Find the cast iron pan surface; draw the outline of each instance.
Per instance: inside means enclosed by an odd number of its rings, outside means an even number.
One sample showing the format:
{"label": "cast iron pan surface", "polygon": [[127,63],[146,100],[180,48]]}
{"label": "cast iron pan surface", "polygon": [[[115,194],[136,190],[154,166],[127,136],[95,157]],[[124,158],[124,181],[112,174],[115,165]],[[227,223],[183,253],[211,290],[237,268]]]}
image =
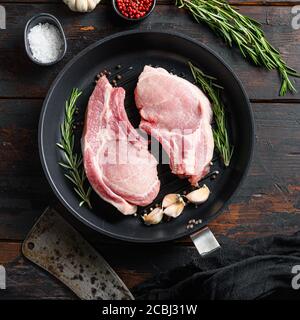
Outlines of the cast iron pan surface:
{"label": "cast iron pan surface", "polygon": [[[252,156],[254,130],[253,118],[248,99],[240,82],[227,65],[207,47],[185,36],[176,33],[154,32],[135,32],[130,31],[113,35],[88,47],[67,64],[58,76],[51,87],[43,105],[39,126],[39,144],[41,161],[48,180],[55,193],[66,208],[85,224],[102,233],[112,237],[128,241],[139,242],[158,242],[176,239],[193,233],[207,224],[210,220],[214,219],[235,192],[246,173]],[[141,118],[135,106],[133,92],[137,82],[138,75],[142,72],[144,65],[160,66],[175,74],[182,76],[193,82],[192,76],[187,65],[188,60],[200,67],[204,72],[217,78],[220,85],[224,87],[223,99],[226,107],[231,142],[234,146],[234,151],[230,166],[224,169],[216,153],[211,170],[221,171],[215,180],[208,178],[202,182],[207,184],[212,192],[207,202],[197,207],[188,205],[180,217],[154,226],[145,226],[139,216],[124,216],[111,205],[102,200],[93,192],[91,199],[93,206],[91,210],[86,207],[79,207],[79,201],[70,183],[64,176],[64,171],[57,163],[62,160],[62,153],[55,144],[60,141],[60,125],[64,117],[64,105],[74,87],[81,89],[83,93],[78,102],[79,113],[76,120],[79,125],[76,130],[76,148],[80,153],[80,140],[85,111],[88,99],[94,87],[96,74],[106,69],[112,73],[109,79],[113,80],[116,74],[122,74],[122,78],[117,85],[124,87],[126,91],[126,98],[125,105],[128,116],[134,127],[138,127]],[[146,209],[153,207],[168,193],[177,193],[188,189],[189,185],[187,181],[178,178],[171,173],[168,164],[159,164],[158,168],[161,185],[160,193],[154,203]],[[202,223],[197,224],[192,229],[186,227],[190,219],[202,219]],[[139,213],[143,213],[146,208],[141,208]],[[118,65],[122,65],[121,69],[116,69]]]}

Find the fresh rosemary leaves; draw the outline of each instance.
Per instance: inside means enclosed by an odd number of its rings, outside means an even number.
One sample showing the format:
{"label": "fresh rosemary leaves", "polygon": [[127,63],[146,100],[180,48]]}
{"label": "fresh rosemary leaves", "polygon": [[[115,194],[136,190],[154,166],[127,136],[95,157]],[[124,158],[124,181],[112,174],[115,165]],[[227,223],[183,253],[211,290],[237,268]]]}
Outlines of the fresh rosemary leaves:
{"label": "fresh rosemary leaves", "polygon": [[221,156],[225,166],[229,166],[233,151],[233,147],[231,145],[229,141],[226,125],[225,109],[220,97],[220,89],[224,89],[218,85],[214,82],[216,79],[210,76],[206,75],[198,68],[189,62],[189,66],[190,68],[196,84],[200,86],[203,92],[207,94],[212,104],[212,108],[216,125],[216,128],[213,129],[214,143],[219,152]]}
{"label": "fresh rosemary leaves", "polygon": [[193,16],[197,22],[204,22],[217,34],[221,36],[227,43],[230,47],[235,43],[245,58],[250,58],[255,65],[263,66],[269,70],[277,69],[281,79],[281,86],[279,95],[284,96],[288,91],[292,92],[296,92],[295,87],[289,77],[300,77],[300,74],[288,66],[279,53],[268,41],[265,36],[260,24],[256,21],[248,17],[241,14],[224,0],[176,0],[176,5],[180,8],[186,8]]}
{"label": "fresh rosemary leaves", "polygon": [[81,154],[76,154],[74,150],[74,135],[73,131],[74,121],[74,115],[76,108],[76,103],[78,99],[82,92],[77,89],[73,89],[70,97],[69,101],[66,101],[65,108],[65,117],[60,129],[61,133],[61,142],[56,144],[64,153],[65,162],[59,162],[59,164],[68,172],[64,175],[72,182],[75,191],[81,200],[79,207],[85,204],[90,208],[92,207],[90,202],[91,186],[86,187],[86,177],[85,172],[83,168],[82,162],[82,158]]}

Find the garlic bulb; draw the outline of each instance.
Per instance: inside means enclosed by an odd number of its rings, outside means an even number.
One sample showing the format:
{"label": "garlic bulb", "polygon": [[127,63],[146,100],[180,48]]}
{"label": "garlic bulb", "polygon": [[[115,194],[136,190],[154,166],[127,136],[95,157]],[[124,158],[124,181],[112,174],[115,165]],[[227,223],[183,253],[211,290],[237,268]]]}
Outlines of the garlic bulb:
{"label": "garlic bulb", "polygon": [[198,204],[204,203],[208,198],[210,194],[210,192],[209,188],[205,185],[202,186],[202,187],[198,189],[193,191],[186,195],[186,197],[191,203]]}
{"label": "garlic bulb", "polygon": [[101,0],[63,0],[64,3],[67,4],[72,11],[81,12],[89,12],[95,9],[95,8],[100,1]]}
{"label": "garlic bulb", "polygon": [[163,217],[163,209],[159,207],[157,207],[148,214],[143,215],[142,217],[145,223],[145,224],[149,225],[156,224],[160,223]]}

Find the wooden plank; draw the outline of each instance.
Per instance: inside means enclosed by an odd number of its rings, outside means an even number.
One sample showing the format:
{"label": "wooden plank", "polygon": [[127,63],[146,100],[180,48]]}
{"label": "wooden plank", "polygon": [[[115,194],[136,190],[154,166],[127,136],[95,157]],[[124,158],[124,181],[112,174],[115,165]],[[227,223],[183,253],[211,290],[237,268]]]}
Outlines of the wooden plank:
{"label": "wooden plank", "polygon": [[[249,175],[240,191],[224,214],[219,217],[211,226],[217,236],[225,235],[245,241],[256,236],[261,236],[271,233],[292,233],[298,225],[299,215],[300,155],[299,151],[300,139],[299,131],[300,119],[300,104],[269,104],[253,103],[253,107],[257,129],[255,154]],[[0,144],[4,150],[0,156],[1,191],[0,210],[0,239],[9,239],[22,240],[30,229],[36,219],[42,212],[46,206],[55,201],[53,194],[48,185],[42,171],[37,152],[36,132],[41,104],[41,100],[21,100],[1,99],[0,104]],[[82,233],[88,239],[96,244],[109,243],[116,243],[105,237],[101,237],[78,222],[68,213],[60,209],[64,214]]]}
{"label": "wooden plank", "polygon": [[[285,0],[283,1],[275,0],[228,0],[229,3],[236,6],[274,6],[278,5],[283,6],[289,6],[299,4],[300,2],[299,0]],[[6,4],[7,3],[39,3],[37,4],[44,3],[58,3],[62,2],[59,0],[0,0],[0,3]],[[175,3],[175,0],[157,0],[157,4],[160,5],[170,5]],[[106,4],[110,4],[110,0],[102,0],[100,5]]]}
{"label": "wooden plank", "polygon": [[13,261],[19,257],[20,255],[21,245],[20,243],[12,242],[0,242],[0,263],[1,265],[9,263]]}
{"label": "wooden plank", "polygon": [[[65,64],[69,60],[77,53],[90,44],[110,34],[128,29],[153,30],[163,30],[178,31],[206,44],[223,58],[233,69],[240,78],[252,99],[273,99],[278,98],[279,80],[276,72],[267,72],[260,68],[255,67],[244,61],[236,49],[232,50],[228,49],[225,44],[204,26],[196,23],[191,18],[184,10],[179,10],[174,6],[158,6],[150,17],[137,26],[121,23],[108,6],[101,6],[88,15],[73,13],[63,4],[52,5],[48,4],[31,5],[25,4],[7,4],[7,30],[1,30],[2,41],[0,48],[0,59],[5,62],[0,71],[0,97],[44,97],[52,81]],[[39,12],[48,12],[54,14],[62,21],[68,40],[68,52],[64,60],[55,66],[47,68],[38,66],[29,61],[24,51],[22,36],[23,29],[26,22],[30,17]],[[300,69],[299,57],[300,53],[300,33],[292,29],[291,24],[292,15],[290,7],[278,6],[270,7],[242,6],[241,12],[247,14],[261,22],[268,38],[281,52],[291,66]],[[287,95],[284,99],[300,98],[300,92],[296,95]],[[95,30],[89,31],[83,30],[87,26],[93,26]],[[296,87],[300,87],[299,78],[296,83]]]}
{"label": "wooden plank", "polygon": [[[15,251],[14,253],[15,257],[14,261],[8,262],[4,264],[6,271],[6,290],[0,290],[0,300],[11,299],[63,299],[74,299],[76,298],[73,293],[53,277],[48,274],[38,267],[21,257],[20,248],[20,244],[8,244],[15,247]],[[0,248],[1,256],[7,256],[8,254],[2,244],[0,242]]]}
{"label": "wooden plank", "polygon": [[256,126],[256,144],[254,157],[250,173],[238,195],[227,210],[228,214],[224,214],[214,221],[210,226],[217,234],[229,236],[240,239],[250,239],[259,236],[279,233],[288,234],[297,231],[299,223],[300,211],[299,192],[300,176],[297,168],[300,164],[300,155],[299,151],[300,139],[299,131],[300,121],[300,108],[294,104],[289,105],[275,104],[270,105],[262,104],[252,104],[254,111]]}
{"label": "wooden plank", "polygon": [[24,226],[28,231],[28,226],[32,225],[35,219],[40,213],[42,208],[46,206],[54,197],[43,173],[39,159],[37,141],[37,129],[42,100],[0,100],[0,143],[2,152],[0,154],[0,169],[1,181],[0,186],[1,194],[0,203],[2,218],[6,221],[4,226],[0,226],[0,238],[17,238],[24,233]]}

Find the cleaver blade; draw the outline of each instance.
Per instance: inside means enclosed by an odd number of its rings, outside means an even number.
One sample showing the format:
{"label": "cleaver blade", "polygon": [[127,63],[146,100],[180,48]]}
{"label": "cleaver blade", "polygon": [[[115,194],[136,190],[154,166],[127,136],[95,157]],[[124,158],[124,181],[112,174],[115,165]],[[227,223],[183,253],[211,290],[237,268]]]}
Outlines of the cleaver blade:
{"label": "cleaver blade", "polygon": [[25,257],[34,263],[46,270],[57,278],[74,292],[80,299],[89,300],[134,300],[133,296],[129,290],[123,282],[102,256],[68,223],[52,208],[47,208],[35,224],[22,245],[22,251]]}

